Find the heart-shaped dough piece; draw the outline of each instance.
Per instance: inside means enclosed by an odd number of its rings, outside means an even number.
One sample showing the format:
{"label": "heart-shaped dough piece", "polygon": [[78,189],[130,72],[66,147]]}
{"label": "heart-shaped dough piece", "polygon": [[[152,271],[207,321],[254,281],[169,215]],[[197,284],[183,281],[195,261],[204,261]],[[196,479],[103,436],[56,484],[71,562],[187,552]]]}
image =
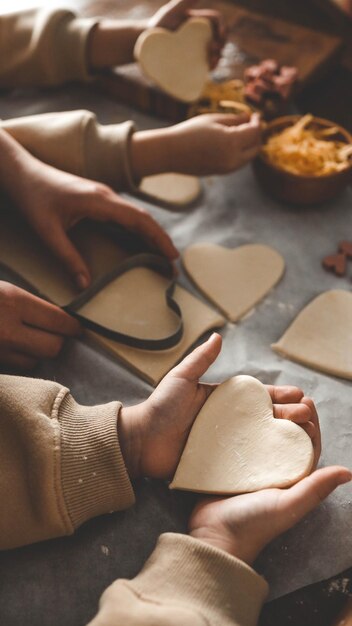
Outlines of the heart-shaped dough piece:
{"label": "heart-shaped dough piece", "polygon": [[143,72],[168,94],[184,102],[192,102],[198,99],[202,92],[209,72],[208,57],[208,45],[212,38],[212,31],[209,21],[203,18],[193,18],[188,20],[176,31],[172,32],[162,28],[155,28],[144,31],[137,40],[134,52],[135,56]]}
{"label": "heart-shaped dough piece", "polygon": [[261,300],[280,279],[284,271],[285,264],[280,254],[270,247],[262,244],[252,244],[244,245],[234,249],[227,249],[217,245],[205,243],[201,243],[188,247],[183,254],[183,265],[188,274],[203,294],[221,310],[229,320],[234,322],[242,317],[257,303]]}
{"label": "heart-shaped dough piece", "polygon": [[203,406],[194,423],[170,488],[206,493],[221,494],[233,494],[251,492],[266,488],[277,487],[286,487],[293,484],[311,472],[314,457],[313,448],[310,438],[301,427],[290,421],[274,418],[272,402],[269,393],[261,382],[249,376],[235,376],[216,388]]}
{"label": "heart-shaped dough piece", "polygon": [[139,191],[149,199],[170,206],[180,209],[188,206],[198,198],[201,192],[201,187],[199,179],[193,176],[176,173],[163,173],[143,178],[139,187]]}
{"label": "heart-shaped dough piece", "polygon": [[278,342],[271,346],[279,354],[317,370],[343,378],[352,379],[352,293],[342,290],[332,290],[321,294],[308,304],[299,314]]}

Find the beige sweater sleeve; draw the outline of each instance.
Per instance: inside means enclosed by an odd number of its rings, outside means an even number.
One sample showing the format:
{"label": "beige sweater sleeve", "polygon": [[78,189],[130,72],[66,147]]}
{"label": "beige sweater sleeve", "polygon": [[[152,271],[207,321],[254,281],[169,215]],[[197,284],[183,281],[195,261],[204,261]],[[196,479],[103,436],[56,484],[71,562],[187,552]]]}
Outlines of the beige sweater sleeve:
{"label": "beige sweater sleeve", "polygon": [[0,125],[31,153],[39,159],[59,169],[84,177],[105,183],[117,189],[126,189],[133,192],[136,188],[131,169],[129,153],[129,144],[135,126],[129,121],[120,124],[100,125],[93,113],[85,110],[77,110],[68,112],[43,114],[2,121]]}
{"label": "beige sweater sleeve", "polygon": [[[86,47],[89,36],[98,20],[78,18],[69,10],[31,10],[12,14],[0,15],[0,87],[41,86],[56,85],[74,80],[85,80],[89,79],[86,57]],[[103,126],[97,123],[95,115],[87,111],[73,111],[73,112],[32,116],[1,123],[5,129],[27,149],[40,159],[60,169],[105,183],[115,188],[136,191],[129,160],[129,142],[134,129],[132,122]]]}
{"label": "beige sweater sleeve", "polygon": [[86,57],[86,48],[89,35],[98,20],[77,18],[70,10],[31,10],[10,14],[0,15],[0,86],[4,88],[26,86],[52,86],[75,80],[87,80],[89,76]]}
{"label": "beige sweater sleeve", "polygon": [[54,382],[43,381],[0,375],[0,498],[1,504],[0,527],[0,549],[7,549],[62,535],[70,534],[85,521],[97,515],[126,508],[134,503],[134,496],[121,453],[117,433],[117,422],[121,404],[115,403],[92,407],[78,406],[67,389]]}
{"label": "beige sweater sleeve", "polygon": [[114,582],[104,593],[101,599],[99,612],[89,626],[114,626],[119,623],[128,626],[255,626],[263,603],[268,591],[267,583],[248,566],[236,558],[229,556],[224,552],[189,537],[170,533],[161,536],[156,548],[139,575],[131,581],[121,579]]}

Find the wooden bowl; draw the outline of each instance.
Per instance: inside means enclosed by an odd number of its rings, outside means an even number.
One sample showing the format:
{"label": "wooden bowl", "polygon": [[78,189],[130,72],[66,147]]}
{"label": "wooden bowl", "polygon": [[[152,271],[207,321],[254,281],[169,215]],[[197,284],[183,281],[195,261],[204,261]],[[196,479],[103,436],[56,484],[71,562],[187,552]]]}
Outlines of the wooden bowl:
{"label": "wooden bowl", "polygon": [[[299,175],[291,173],[272,164],[262,151],[253,162],[253,169],[261,185],[270,195],[284,202],[302,205],[316,204],[330,200],[343,190],[352,180],[352,158],[349,159],[349,167],[340,171],[320,176]],[[263,132],[263,140],[264,144],[271,135],[276,134],[298,121],[302,116],[295,115],[278,118],[268,123],[266,128]],[[308,127],[313,128],[323,128],[336,127],[340,130],[330,139],[338,140],[348,144],[352,144],[352,136],[346,129],[330,121],[315,117]]]}

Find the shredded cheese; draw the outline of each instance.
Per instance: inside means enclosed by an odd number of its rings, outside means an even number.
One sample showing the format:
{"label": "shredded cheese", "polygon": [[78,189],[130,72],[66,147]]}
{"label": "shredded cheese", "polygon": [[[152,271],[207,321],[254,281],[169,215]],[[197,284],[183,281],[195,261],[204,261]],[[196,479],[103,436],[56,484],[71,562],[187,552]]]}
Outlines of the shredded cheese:
{"label": "shredded cheese", "polygon": [[321,129],[308,127],[314,120],[313,115],[307,114],[296,122],[295,124],[268,138],[266,144],[262,147],[262,151],[269,161],[276,166],[294,174],[312,176],[322,176],[348,168],[350,164],[349,160],[352,155],[352,145],[344,142],[328,139],[338,133],[339,129],[335,127]]}

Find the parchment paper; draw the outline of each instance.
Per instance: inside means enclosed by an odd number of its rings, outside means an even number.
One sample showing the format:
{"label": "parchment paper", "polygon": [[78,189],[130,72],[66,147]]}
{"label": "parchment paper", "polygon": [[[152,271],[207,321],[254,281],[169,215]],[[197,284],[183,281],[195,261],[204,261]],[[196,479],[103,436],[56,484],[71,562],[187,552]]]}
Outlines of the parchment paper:
{"label": "parchment paper", "polygon": [[[166,228],[180,250],[197,241],[208,241],[232,247],[247,243],[263,243],[271,245],[283,255],[287,264],[286,273],[280,283],[251,314],[235,326],[229,324],[223,329],[224,346],[218,361],[205,376],[207,381],[221,381],[238,373],[248,373],[267,383],[299,385],[318,402],[324,449],[320,465],[337,464],[352,465],[352,405],[351,383],[321,374],[281,358],[270,349],[270,344],[278,339],[305,304],[322,291],[333,288],[351,289],[352,261],[345,279],[326,273],[321,266],[321,258],[335,251],[338,241],[352,238],[352,189],[348,190],[333,202],[320,207],[300,208],[285,206],[270,199],[262,193],[249,166],[232,175],[204,179],[204,198],[186,214],[171,212],[143,203]],[[159,533],[168,530],[184,531],[193,496],[180,493],[169,493],[165,485],[143,480],[138,487],[137,506],[128,511],[92,520],[72,537],[49,542],[0,555],[0,604],[7,626],[20,623],[41,624],[44,613],[46,626],[84,624],[96,612],[100,592],[118,576],[134,576],[151,551]],[[352,565],[352,486],[344,486],[295,528],[270,545],[258,560],[257,566],[270,583],[272,599],[301,587],[334,575]],[[56,380],[70,387],[77,400],[85,404],[106,402],[117,398],[128,404],[139,402],[149,395],[151,388],[95,347],[72,341],[56,361],[43,363],[36,375]],[[43,93],[17,93],[0,98],[0,115],[4,118],[49,111],[87,108],[95,111],[103,123],[114,122],[133,117],[140,128],[156,126],[157,122],[96,95],[88,88],[73,88]],[[181,272],[180,283],[198,294]]]}

